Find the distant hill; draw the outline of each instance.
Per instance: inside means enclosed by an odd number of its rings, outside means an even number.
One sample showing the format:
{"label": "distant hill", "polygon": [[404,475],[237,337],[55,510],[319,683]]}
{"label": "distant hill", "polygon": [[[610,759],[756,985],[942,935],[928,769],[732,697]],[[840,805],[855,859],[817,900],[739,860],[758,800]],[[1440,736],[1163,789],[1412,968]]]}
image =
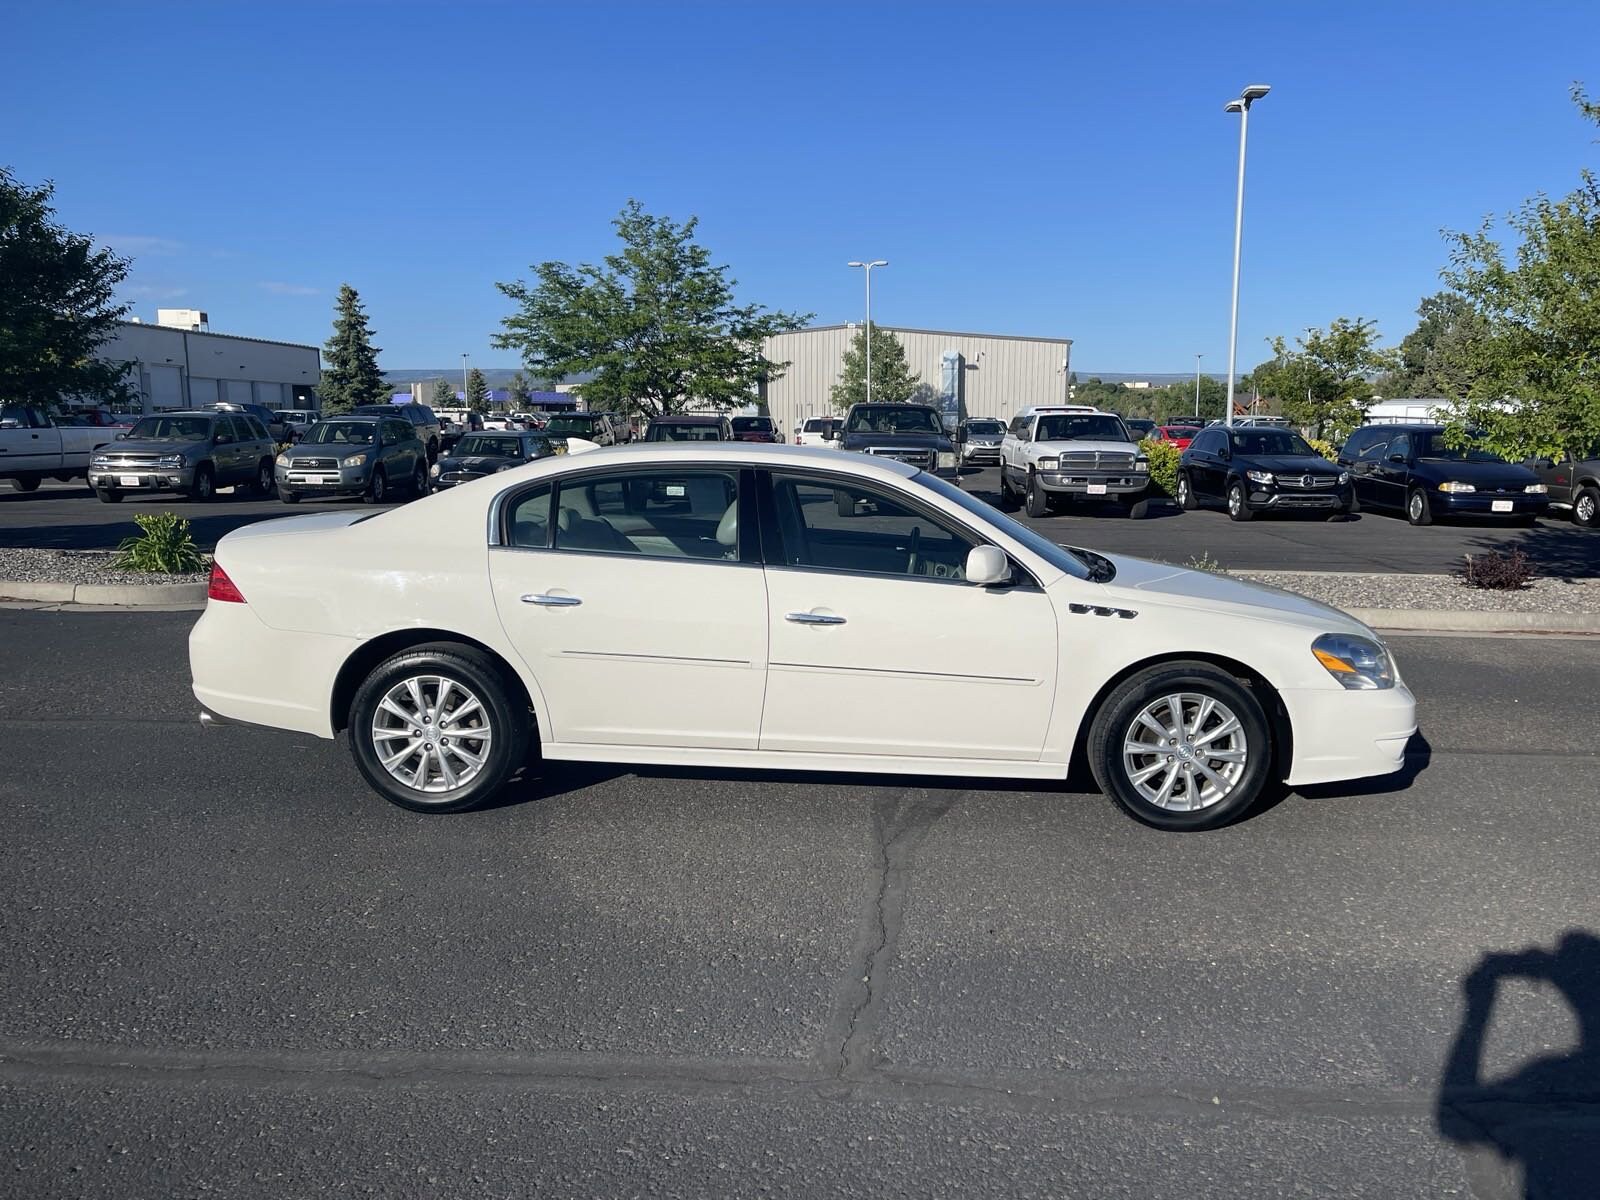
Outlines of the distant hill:
{"label": "distant hill", "polygon": [[[462,382],[462,371],[458,366],[452,369],[415,370],[384,370],[385,382],[404,388],[415,382],[429,382],[441,378],[459,388]],[[518,368],[494,368],[480,367],[489,388],[505,387],[518,372]]]}
{"label": "distant hill", "polygon": [[[1096,371],[1075,367],[1071,368],[1081,384],[1092,378],[1098,378],[1107,383],[1125,383],[1131,381],[1147,381],[1154,387],[1162,387],[1185,381],[1192,382],[1195,377],[1193,373],[1186,374],[1159,372],[1124,372]],[[1222,382],[1227,381],[1224,374],[1212,372],[1202,372],[1207,377]]]}

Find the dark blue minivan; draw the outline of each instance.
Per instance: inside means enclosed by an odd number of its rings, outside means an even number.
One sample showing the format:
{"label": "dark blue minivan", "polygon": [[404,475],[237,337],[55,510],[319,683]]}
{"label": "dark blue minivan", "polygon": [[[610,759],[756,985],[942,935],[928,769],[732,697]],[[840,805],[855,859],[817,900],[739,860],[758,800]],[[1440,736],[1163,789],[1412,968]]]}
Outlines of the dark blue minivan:
{"label": "dark blue minivan", "polygon": [[1446,444],[1444,426],[1435,424],[1365,425],[1346,440],[1337,461],[1350,472],[1356,504],[1364,508],[1403,512],[1412,525],[1429,525],[1436,516],[1467,515],[1501,519],[1529,524],[1548,510],[1548,488],[1533,471],[1470,444],[1456,448]]}

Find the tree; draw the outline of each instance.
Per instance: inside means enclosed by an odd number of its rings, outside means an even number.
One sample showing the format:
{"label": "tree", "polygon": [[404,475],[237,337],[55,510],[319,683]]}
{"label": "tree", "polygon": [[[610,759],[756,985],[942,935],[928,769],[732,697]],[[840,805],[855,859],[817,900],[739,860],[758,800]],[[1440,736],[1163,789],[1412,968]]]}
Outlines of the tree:
{"label": "tree", "polygon": [[[1570,449],[1582,453],[1600,441],[1600,209],[1600,179],[1585,168],[1577,188],[1558,200],[1537,194],[1505,222],[1520,239],[1513,266],[1487,220],[1475,233],[1453,233],[1449,267],[1441,274],[1470,307],[1484,329],[1467,347],[1472,374],[1466,400],[1456,408],[1452,440],[1463,439],[1467,425],[1478,429],[1487,448],[1513,459]],[[1585,118],[1600,124],[1600,106],[1590,102],[1579,85],[1571,96]]]}
{"label": "tree", "polygon": [[528,371],[553,380],[582,371],[595,376],[575,389],[590,410],[636,410],[653,417],[693,407],[726,408],[750,402],[762,381],[780,378],[787,364],[770,361],[762,354],[763,339],[805,323],[811,315],[767,311],[759,305],[736,305],[727,266],[713,266],[709,250],[695,242],[696,217],[681,224],[646,213],[639,201],[630,201],[613,222],[624,248],[598,265],[545,262],[534,267],[537,283],[497,283],[498,289],[518,306],[493,341],[497,348],[518,350]]}
{"label": "tree", "polygon": [[508,406],[511,411],[521,411],[526,409],[531,401],[532,383],[523,372],[517,371],[508,382]]}
{"label": "tree", "polygon": [[[922,384],[920,376],[910,370],[902,344],[893,332],[873,324],[871,328],[872,362],[872,400],[876,402],[909,403]],[[866,399],[866,368],[867,326],[858,330],[844,354],[840,379],[830,390],[830,401],[841,410]]]}
{"label": "tree", "polygon": [[[1195,418],[1195,386],[1192,380],[1174,384],[1152,392],[1154,403],[1149,415],[1162,423]],[[1209,376],[1202,376],[1200,382],[1200,420],[1205,421],[1222,418],[1226,404],[1226,384]]]}
{"label": "tree", "polygon": [[1422,300],[1418,308],[1419,324],[1398,346],[1398,366],[1378,381],[1378,392],[1386,398],[1405,397],[1463,399],[1473,383],[1475,346],[1487,333],[1486,323],[1466,297],[1445,290]]}
{"label": "tree", "polygon": [[357,405],[386,402],[388,389],[377,363],[378,348],[372,346],[368,319],[355,289],[347,283],[341,285],[336,302],[336,313],[332,336],[326,344],[326,360],[319,389],[324,413],[331,415],[348,412]]}
{"label": "tree", "polygon": [[466,406],[469,411],[482,413],[489,411],[489,401],[487,384],[484,375],[478,368],[474,367],[469,373],[466,388]]}
{"label": "tree", "polygon": [[113,301],[115,289],[127,278],[130,261],[105,249],[95,250],[90,237],[70,232],[54,220],[53,183],[32,187],[22,184],[7,168],[0,167],[0,332],[0,399],[52,407],[69,395],[107,403],[133,398],[135,391],[125,383],[126,364],[95,359],[94,352],[112,335],[129,308]]}
{"label": "tree", "polygon": [[1308,328],[1291,349],[1284,337],[1272,338],[1275,359],[1258,367],[1251,375],[1255,389],[1277,401],[1283,413],[1297,424],[1314,430],[1312,437],[1342,436],[1360,424],[1373,391],[1373,375],[1391,367],[1397,359],[1393,351],[1377,349],[1377,324],[1365,318],[1336,318],[1326,330]]}
{"label": "tree", "polygon": [[452,384],[442,377],[435,380],[431,398],[431,407],[450,409],[457,407],[457,395]]}

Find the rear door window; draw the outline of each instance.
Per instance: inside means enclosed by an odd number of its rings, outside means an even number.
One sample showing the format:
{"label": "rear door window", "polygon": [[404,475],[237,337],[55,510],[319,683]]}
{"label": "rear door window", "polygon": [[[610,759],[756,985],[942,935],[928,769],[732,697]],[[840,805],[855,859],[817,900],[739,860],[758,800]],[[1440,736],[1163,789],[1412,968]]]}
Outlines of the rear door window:
{"label": "rear door window", "polygon": [[559,487],[555,518],[554,547],[559,550],[643,555],[649,557],[734,561],[738,559],[738,485],[735,473],[710,469],[677,470],[654,468],[563,481]]}

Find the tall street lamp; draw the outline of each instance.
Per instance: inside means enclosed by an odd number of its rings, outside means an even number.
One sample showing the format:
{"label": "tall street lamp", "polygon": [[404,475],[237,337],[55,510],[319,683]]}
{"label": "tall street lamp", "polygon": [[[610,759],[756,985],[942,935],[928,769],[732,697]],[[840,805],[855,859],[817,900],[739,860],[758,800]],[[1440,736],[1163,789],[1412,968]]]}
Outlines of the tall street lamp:
{"label": "tall street lamp", "polygon": [[468,365],[469,353],[463,352],[461,356],[463,364],[462,368],[463,372],[463,405],[466,405],[469,392],[468,377]]}
{"label": "tall street lamp", "polygon": [[1200,416],[1200,398],[1201,370],[1200,365],[1203,355],[1197,352],[1196,356],[1195,396],[1195,402],[1194,415],[1197,420]]}
{"label": "tall street lamp", "polygon": [[1233,268],[1233,280],[1228,371],[1227,402],[1225,413],[1225,423],[1231,426],[1233,421],[1239,289],[1248,112],[1254,102],[1267,95],[1270,90],[1269,85],[1255,84],[1244,88],[1239,98],[1229,101],[1225,106],[1225,112],[1237,113],[1241,116]]}
{"label": "tall street lamp", "polygon": [[872,375],[871,359],[872,351],[871,301],[871,273],[874,268],[888,265],[886,260],[861,261],[852,260],[846,264],[852,268],[860,268],[864,270],[866,286],[866,314],[865,318],[866,336],[866,359],[865,363],[866,377],[865,401],[871,403]]}

